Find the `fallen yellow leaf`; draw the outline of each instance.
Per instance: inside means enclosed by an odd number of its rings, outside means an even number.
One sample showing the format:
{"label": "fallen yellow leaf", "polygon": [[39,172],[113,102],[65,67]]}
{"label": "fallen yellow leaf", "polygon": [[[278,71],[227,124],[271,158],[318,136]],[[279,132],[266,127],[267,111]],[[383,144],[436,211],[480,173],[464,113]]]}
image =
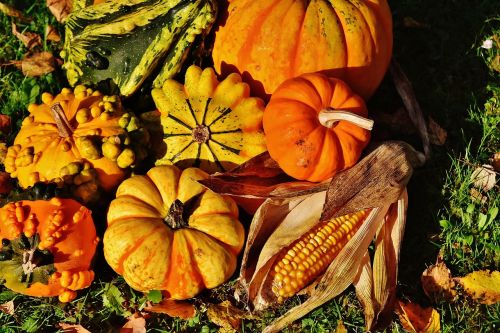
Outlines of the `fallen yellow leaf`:
{"label": "fallen yellow leaf", "polygon": [[500,272],[496,271],[491,271],[483,270],[470,273],[464,277],[455,279],[461,284],[468,295],[478,302],[484,304],[494,304],[500,301]]}
{"label": "fallen yellow leaf", "polygon": [[434,309],[430,307],[428,308],[423,308],[419,305],[415,303],[406,303],[402,301],[398,301],[398,307],[396,308],[396,312],[404,329],[412,333],[440,333],[440,317],[438,312]]}
{"label": "fallen yellow leaf", "polygon": [[10,17],[18,18],[21,19],[26,20],[26,18],[21,11],[18,10],[10,6],[3,3],[0,3],[0,12],[1,12]]}
{"label": "fallen yellow leaf", "polygon": [[146,333],[146,318],[140,313],[134,313],[133,315],[127,318],[127,321],[125,325],[120,329],[120,333]]}
{"label": "fallen yellow leaf", "polygon": [[442,261],[438,260],[437,264],[429,267],[424,271],[421,277],[421,282],[425,293],[432,301],[436,302],[440,300],[452,301],[456,298],[457,294],[455,288],[456,284],[451,275],[450,271],[447,267]]}

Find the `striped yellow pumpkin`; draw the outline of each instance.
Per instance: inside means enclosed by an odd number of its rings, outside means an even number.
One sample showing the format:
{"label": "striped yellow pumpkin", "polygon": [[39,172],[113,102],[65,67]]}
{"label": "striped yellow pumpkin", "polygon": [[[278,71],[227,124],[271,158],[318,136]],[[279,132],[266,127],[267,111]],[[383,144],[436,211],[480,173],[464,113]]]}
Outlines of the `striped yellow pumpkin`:
{"label": "striped yellow pumpkin", "polygon": [[191,166],[198,167],[207,172],[222,171],[230,169],[244,162],[250,158],[266,150],[265,139],[262,128],[262,122],[264,103],[260,98],[250,97],[249,87],[237,73],[230,74],[223,82],[218,82],[213,68],[202,69],[193,65],[187,69],[184,85],[174,80],[167,80],[162,87],[153,90],[152,95],[157,107],[161,113],[161,119],[164,135],[164,155],[156,164],[174,164],[183,168]]}

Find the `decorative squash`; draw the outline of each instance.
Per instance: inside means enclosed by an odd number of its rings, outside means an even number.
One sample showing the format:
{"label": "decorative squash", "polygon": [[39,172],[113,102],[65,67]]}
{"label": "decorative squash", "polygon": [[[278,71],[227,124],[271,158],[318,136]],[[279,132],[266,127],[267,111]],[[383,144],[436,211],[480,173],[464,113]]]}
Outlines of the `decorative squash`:
{"label": "decorative squash", "polygon": [[118,188],[115,199],[111,202],[107,217],[108,227],[104,235],[104,255],[110,266],[123,277],[132,288],[142,291],[155,290],[164,290],[168,297],[175,299],[186,299],[194,296],[205,288],[213,288],[225,282],[235,271],[237,254],[241,251],[245,239],[243,226],[238,220],[238,209],[233,200],[206,189],[195,181],[208,177],[206,173],[196,168],[190,168],[180,171],[176,166],[158,166],[149,170],[146,175],[137,175],[124,181]]}
{"label": "decorative squash", "polygon": [[5,286],[13,291],[32,296],[59,296],[59,301],[68,302],[75,298],[77,290],[88,287],[94,279],[94,272],[89,268],[99,240],[96,236],[96,232],[90,211],[75,201],[70,199],[53,198],[49,200],[25,201],[12,202],[0,208],[0,237],[1,241],[0,256],[0,279]]}
{"label": "decorative squash", "polygon": [[343,81],[317,73],[311,73],[287,80],[278,87],[273,94],[270,101],[265,110],[263,121],[269,154],[287,174],[297,179],[316,182],[330,178],[336,173],[355,164],[364,148],[368,143],[373,122],[365,118],[368,112],[364,102],[361,97],[355,95]]}
{"label": "decorative squash", "polygon": [[217,31],[212,55],[216,71],[225,75],[235,71],[242,73],[244,80],[250,84],[253,93],[262,96],[272,93],[281,82],[304,73],[322,71],[328,75],[344,80],[362,97],[369,98],[379,85],[388,67],[392,52],[392,22],[391,13],[386,0],[334,0],[330,1],[274,0],[232,0],[229,5],[227,19]]}
{"label": "decorative squash", "polygon": [[209,30],[217,15],[217,4],[215,0],[131,0],[129,1],[108,1],[95,6],[86,7],[69,15],[65,25],[65,40],[64,49],[61,54],[69,83],[74,86],[77,82],[85,83],[95,83],[110,79],[118,86],[122,95],[128,96],[135,92],[146,79],[153,79],[155,74],[154,86],[160,87],[164,81],[178,73],[196,36]]}
{"label": "decorative squash", "polygon": [[219,83],[212,68],[207,68],[202,71],[199,67],[193,65],[186,70],[185,86],[173,80],[167,80],[161,89],[153,89],[152,95],[157,107],[161,113],[161,122],[164,130],[165,154],[156,164],[175,164],[183,168],[190,166],[198,167],[210,173],[230,169],[242,163],[248,159],[266,150],[264,135],[262,131],[262,119],[264,104],[261,99],[249,96],[249,86],[241,81],[241,77],[237,74],[231,74],[226,79]]}
{"label": "decorative squash", "polygon": [[131,114],[122,112],[121,102],[117,96],[104,96],[98,91],[94,91],[84,86],[77,86],[74,92],[65,87],[60,94],[53,96],[47,93],[42,94],[42,105],[31,104],[28,108],[30,115],[23,120],[21,128],[12,146],[8,148],[7,155],[4,163],[6,171],[10,173],[13,178],[17,177],[21,187],[26,188],[40,181],[73,184],[77,187],[76,192],[85,202],[91,199],[91,193],[95,193],[98,185],[107,190],[113,190],[124,177],[126,169],[142,159],[146,153],[144,146],[148,140],[148,132],[141,128],[137,118]]}

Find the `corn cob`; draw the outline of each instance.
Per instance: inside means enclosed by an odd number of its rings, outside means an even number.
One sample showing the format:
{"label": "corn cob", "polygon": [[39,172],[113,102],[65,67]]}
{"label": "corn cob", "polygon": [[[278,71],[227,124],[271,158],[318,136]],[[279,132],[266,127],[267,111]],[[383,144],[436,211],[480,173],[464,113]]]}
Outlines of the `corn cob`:
{"label": "corn cob", "polygon": [[278,257],[271,269],[270,276],[272,280],[272,290],[280,303],[284,301],[284,299],[292,296],[309,284],[317,277],[325,271],[335,257],[359,228],[368,215],[368,210],[358,212],[338,217],[319,224],[287,247]]}

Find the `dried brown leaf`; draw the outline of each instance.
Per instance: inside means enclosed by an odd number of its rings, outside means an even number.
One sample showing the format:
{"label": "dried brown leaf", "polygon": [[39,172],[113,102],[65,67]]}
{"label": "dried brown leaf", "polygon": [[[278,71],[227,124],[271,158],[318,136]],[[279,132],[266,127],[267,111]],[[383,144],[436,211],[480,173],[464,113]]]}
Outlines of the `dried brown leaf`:
{"label": "dried brown leaf", "polygon": [[27,20],[28,19],[24,16],[22,12],[6,4],[0,2],[0,12],[4,13],[5,15],[23,20]]}
{"label": "dried brown leaf", "polygon": [[391,62],[390,71],[395,87],[403,102],[412,122],[417,130],[422,141],[425,158],[428,159],[430,155],[430,143],[429,134],[426,121],[417,99],[411,83],[399,64],[393,59]]}
{"label": "dried brown leaf", "polygon": [[438,259],[438,262],[434,265],[428,267],[423,273],[421,277],[421,282],[425,293],[429,298],[431,300],[436,303],[442,300],[450,302],[455,300],[457,296],[457,293],[455,289],[456,284],[451,275],[450,271],[447,267],[444,262]]}
{"label": "dried brown leaf", "polygon": [[483,270],[473,272],[463,277],[456,279],[463,287],[467,294],[473,298],[476,301],[483,304],[494,304],[500,301],[500,271],[491,271]]}
{"label": "dried brown leaf", "polygon": [[51,12],[58,22],[64,22],[67,16],[71,13],[72,5],[72,1],[70,0],[47,0],[47,6]]}
{"label": "dried brown leaf", "polygon": [[495,152],[497,153],[494,153],[490,160],[493,167],[496,172],[500,172],[500,152]]}
{"label": "dried brown leaf", "polygon": [[226,300],[221,303],[217,304],[210,304],[207,310],[207,315],[209,320],[221,328],[218,332],[234,332],[239,331],[241,327],[241,323],[242,319],[253,319],[254,317],[248,313],[233,306],[230,301]]}
{"label": "dried brown leaf", "polygon": [[0,171],[0,194],[4,194],[8,193],[12,190],[13,186],[12,179],[9,174],[3,171]]}
{"label": "dried brown leaf", "polygon": [[495,186],[496,182],[496,174],[493,168],[493,166],[484,164],[480,167],[477,167],[473,172],[471,176],[471,180],[473,183],[474,187],[485,192],[489,191]]}
{"label": "dried brown leaf", "polygon": [[396,312],[404,329],[412,333],[440,333],[440,317],[438,312],[434,309],[430,307],[428,308],[423,308],[419,305],[415,303],[406,303],[400,300]]}
{"label": "dried brown leaf", "polygon": [[44,75],[54,71],[56,66],[54,56],[49,52],[42,52],[38,53],[35,53],[29,56],[27,56],[20,62],[22,71],[24,75],[30,77],[34,77]]}
{"label": "dried brown leaf", "polygon": [[13,315],[14,313],[14,303],[12,300],[5,303],[1,304],[0,305],[0,311],[10,315]]}
{"label": "dried brown leaf", "polygon": [[409,28],[427,28],[431,27],[429,25],[418,21],[411,17],[407,17],[409,16],[403,18],[403,23],[404,27]]}
{"label": "dried brown leaf", "polygon": [[61,38],[56,28],[51,25],[47,25],[45,31],[45,33],[46,39],[55,42],[60,42],[61,40]]}
{"label": "dried brown leaf", "polygon": [[481,203],[481,204],[485,204],[488,200],[488,197],[484,195],[479,191],[475,188],[471,188],[470,191],[471,198],[475,201]]}
{"label": "dried brown leaf", "polygon": [[17,30],[17,26],[13,21],[12,24],[12,33],[30,50],[38,46],[42,46],[42,41],[41,36],[37,34],[29,31],[22,33]]}
{"label": "dried brown leaf", "polygon": [[132,316],[131,316],[127,318],[127,321],[124,326],[120,329],[120,333],[146,333],[146,317],[145,317],[140,313],[135,312]]}
{"label": "dried brown leaf", "polygon": [[64,323],[59,323],[58,325],[62,330],[65,333],[91,333],[91,332],[80,325]]}
{"label": "dried brown leaf", "polygon": [[445,144],[447,137],[447,132],[441,127],[437,123],[432,117],[429,117],[428,124],[429,137],[430,143],[436,145],[440,146]]}
{"label": "dried brown leaf", "polygon": [[194,306],[190,303],[186,301],[179,301],[168,299],[163,299],[160,303],[148,306],[143,309],[148,312],[161,313],[166,314],[172,317],[178,317],[184,319],[188,319],[194,317],[196,313]]}
{"label": "dried brown leaf", "polygon": [[11,117],[7,115],[1,114],[0,115],[0,133],[6,135],[10,133],[11,129]]}
{"label": "dried brown leaf", "polygon": [[337,174],[332,180],[328,188],[326,201],[321,220],[327,220],[331,218],[359,211],[365,208],[385,206],[383,205],[397,201],[413,173],[413,167],[420,165],[422,161],[416,151],[408,144],[401,142],[387,142],[380,145],[373,151],[354,166]]}

